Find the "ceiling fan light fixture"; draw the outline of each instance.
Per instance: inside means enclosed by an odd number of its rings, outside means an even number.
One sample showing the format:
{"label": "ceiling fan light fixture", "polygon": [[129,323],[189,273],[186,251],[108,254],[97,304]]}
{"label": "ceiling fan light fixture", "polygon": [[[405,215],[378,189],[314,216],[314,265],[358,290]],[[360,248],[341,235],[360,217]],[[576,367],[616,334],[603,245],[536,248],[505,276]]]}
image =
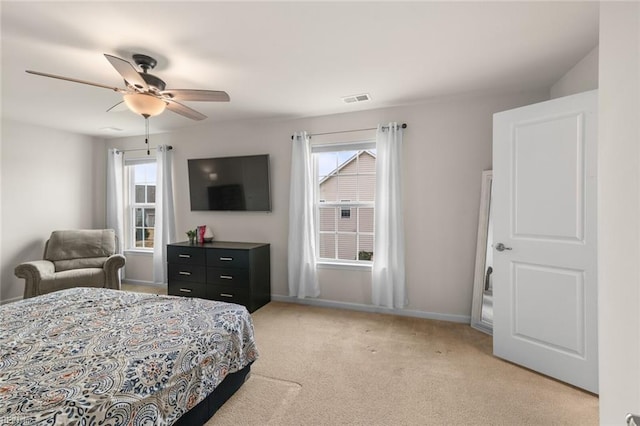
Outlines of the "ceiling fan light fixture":
{"label": "ceiling fan light fixture", "polygon": [[123,96],[125,104],[127,105],[130,110],[147,118],[161,114],[166,109],[166,103],[162,100],[150,95],[136,93],[132,94],[127,94]]}

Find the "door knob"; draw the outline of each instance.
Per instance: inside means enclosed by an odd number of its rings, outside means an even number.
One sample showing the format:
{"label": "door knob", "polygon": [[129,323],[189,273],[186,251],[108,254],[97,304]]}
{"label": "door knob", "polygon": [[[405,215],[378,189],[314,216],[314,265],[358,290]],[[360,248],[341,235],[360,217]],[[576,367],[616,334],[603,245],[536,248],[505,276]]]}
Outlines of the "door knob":
{"label": "door knob", "polygon": [[510,247],[505,246],[503,243],[498,243],[495,245],[495,249],[500,252],[504,251],[505,250],[512,250],[512,248]]}

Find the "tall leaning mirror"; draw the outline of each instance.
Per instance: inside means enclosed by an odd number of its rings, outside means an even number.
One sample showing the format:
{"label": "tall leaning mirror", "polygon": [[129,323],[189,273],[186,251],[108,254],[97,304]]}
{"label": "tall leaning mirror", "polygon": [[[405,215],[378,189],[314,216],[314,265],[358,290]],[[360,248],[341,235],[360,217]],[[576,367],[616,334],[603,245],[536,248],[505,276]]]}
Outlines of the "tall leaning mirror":
{"label": "tall leaning mirror", "polygon": [[480,203],[474,281],[471,320],[471,327],[489,334],[493,334],[493,292],[492,281],[493,265],[492,237],[491,204],[492,170],[487,170],[482,173],[481,197]]}

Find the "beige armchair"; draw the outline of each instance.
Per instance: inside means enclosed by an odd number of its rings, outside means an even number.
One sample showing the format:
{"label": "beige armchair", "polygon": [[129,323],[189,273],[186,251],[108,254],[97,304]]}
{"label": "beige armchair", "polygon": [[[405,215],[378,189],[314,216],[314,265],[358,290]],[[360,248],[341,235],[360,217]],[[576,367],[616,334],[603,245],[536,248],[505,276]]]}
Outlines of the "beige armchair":
{"label": "beige armchair", "polygon": [[102,230],[70,230],[54,231],[45,245],[44,260],[26,262],[19,265],[15,268],[15,276],[25,279],[24,299],[64,289],[76,287],[100,287],[116,289],[120,289],[120,282],[119,269],[125,265],[125,256],[116,253],[118,245],[118,241],[114,231],[110,229]]}

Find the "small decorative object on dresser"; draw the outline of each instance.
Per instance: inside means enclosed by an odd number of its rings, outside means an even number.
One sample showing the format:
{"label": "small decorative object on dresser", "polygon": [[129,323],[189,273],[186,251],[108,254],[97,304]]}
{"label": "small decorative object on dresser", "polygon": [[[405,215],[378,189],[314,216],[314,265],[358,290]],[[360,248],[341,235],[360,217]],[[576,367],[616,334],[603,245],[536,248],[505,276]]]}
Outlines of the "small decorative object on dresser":
{"label": "small decorative object on dresser", "polygon": [[270,301],[270,244],[260,243],[229,242],[214,241],[193,246],[187,242],[167,244],[168,274],[168,294],[217,300],[240,304],[246,306],[249,312],[253,312]]}
{"label": "small decorative object on dresser", "polygon": [[209,226],[205,226],[205,230],[203,236],[203,242],[212,242],[214,237],[211,229]]}
{"label": "small decorative object on dresser", "polygon": [[189,240],[189,244],[191,245],[195,244],[196,240],[197,231],[195,230],[188,230],[186,233],[187,236]]}
{"label": "small decorative object on dresser", "polygon": [[196,230],[197,242],[200,244],[213,241],[213,234],[210,227],[209,227],[205,225],[200,225],[202,226],[197,226]]}

